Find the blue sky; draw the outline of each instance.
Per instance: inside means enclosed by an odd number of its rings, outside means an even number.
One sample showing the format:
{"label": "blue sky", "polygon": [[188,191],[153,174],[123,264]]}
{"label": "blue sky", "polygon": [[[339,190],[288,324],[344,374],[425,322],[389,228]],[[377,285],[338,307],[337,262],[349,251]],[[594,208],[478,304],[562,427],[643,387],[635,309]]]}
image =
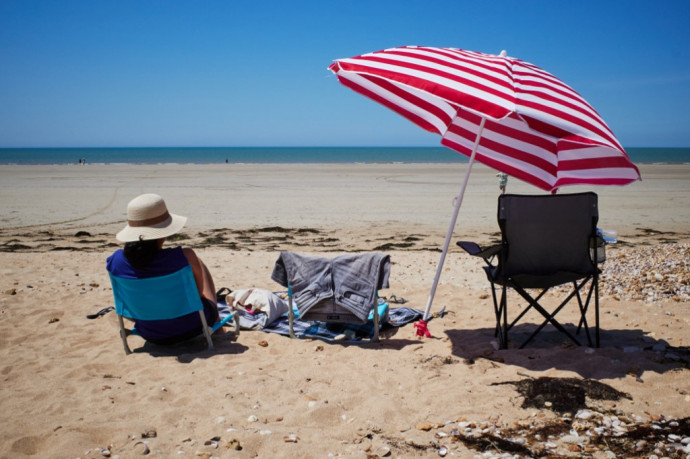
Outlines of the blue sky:
{"label": "blue sky", "polygon": [[575,88],[598,110],[625,147],[664,146],[690,147],[690,0],[490,1],[319,0],[309,1],[198,0],[194,1],[110,0],[0,0],[0,147],[141,146],[438,146],[439,137],[422,131],[403,118],[340,85],[326,67],[335,59],[402,45],[447,46],[498,54],[503,48],[511,55],[543,67]]}

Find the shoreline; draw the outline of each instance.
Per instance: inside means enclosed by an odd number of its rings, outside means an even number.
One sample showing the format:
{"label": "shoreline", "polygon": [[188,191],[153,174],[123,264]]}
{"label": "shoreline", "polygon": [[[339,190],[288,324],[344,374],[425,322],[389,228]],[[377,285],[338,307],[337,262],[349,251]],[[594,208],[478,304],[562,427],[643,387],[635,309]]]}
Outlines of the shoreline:
{"label": "shoreline", "polygon": [[[215,146],[101,147],[50,147],[0,148],[0,163],[23,165],[73,165],[81,163],[107,165],[118,164],[131,165],[154,164],[222,164],[226,162],[233,164],[287,164],[291,163],[312,164],[344,164],[358,162],[369,164],[384,163],[388,164],[403,163],[417,164],[426,163],[466,163],[470,159],[438,144],[423,146],[244,146],[233,147]],[[690,164],[690,147],[629,147],[625,150],[635,165],[652,164]]]}
{"label": "shoreline", "polygon": [[[151,166],[220,166],[224,165],[231,166],[287,166],[292,165],[296,166],[303,165],[322,166],[375,165],[447,165],[468,164],[468,159],[461,155],[459,160],[437,161],[364,161],[304,161],[300,162],[288,161],[281,162],[277,161],[230,161],[226,163],[222,161],[189,162],[90,162],[82,164],[70,162],[52,163],[0,163],[0,167],[75,167],[103,166],[126,167]],[[690,161],[650,161],[646,162],[634,162],[638,168],[645,166],[690,166]]]}

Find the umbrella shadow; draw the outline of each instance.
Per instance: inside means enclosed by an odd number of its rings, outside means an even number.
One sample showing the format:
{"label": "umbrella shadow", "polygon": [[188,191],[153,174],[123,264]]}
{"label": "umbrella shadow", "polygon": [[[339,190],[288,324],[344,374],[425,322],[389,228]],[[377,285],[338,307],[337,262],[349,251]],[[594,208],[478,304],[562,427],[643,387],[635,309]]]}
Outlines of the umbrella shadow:
{"label": "umbrella shadow", "polygon": [[[600,331],[601,341],[599,349],[585,346],[576,346],[558,331],[549,327],[541,331],[534,340],[523,349],[517,348],[531,333],[536,326],[531,324],[521,324],[512,328],[509,335],[509,349],[495,350],[497,340],[494,336],[494,328],[445,330],[452,344],[452,354],[471,364],[478,359],[488,359],[502,364],[520,367],[532,371],[542,371],[553,369],[574,372],[585,378],[598,380],[620,378],[633,376],[642,381],[645,372],[663,373],[681,368],[690,368],[690,347],[673,347],[663,340],[656,340],[640,329],[612,329]],[[581,333],[577,337],[580,342],[587,343],[586,337]]]}

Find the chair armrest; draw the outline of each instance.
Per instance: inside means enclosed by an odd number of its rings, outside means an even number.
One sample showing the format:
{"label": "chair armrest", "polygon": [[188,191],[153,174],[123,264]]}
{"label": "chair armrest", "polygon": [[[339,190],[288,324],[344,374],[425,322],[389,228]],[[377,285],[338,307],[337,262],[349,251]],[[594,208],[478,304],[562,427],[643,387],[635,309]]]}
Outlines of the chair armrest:
{"label": "chair armrest", "polygon": [[463,249],[472,256],[476,256],[488,261],[488,259],[498,254],[502,249],[502,245],[499,244],[483,249],[477,244],[473,242],[467,241],[458,241],[456,244]]}
{"label": "chair armrest", "polygon": [[474,242],[468,241],[459,241],[455,243],[457,245],[463,249],[469,254],[473,256],[475,256],[482,251],[479,245]]}
{"label": "chair armrest", "polygon": [[222,320],[216,323],[211,327],[213,332],[214,332],[226,325],[231,319],[233,322],[234,329],[231,333],[239,334],[240,331],[239,316],[236,311],[228,315]]}

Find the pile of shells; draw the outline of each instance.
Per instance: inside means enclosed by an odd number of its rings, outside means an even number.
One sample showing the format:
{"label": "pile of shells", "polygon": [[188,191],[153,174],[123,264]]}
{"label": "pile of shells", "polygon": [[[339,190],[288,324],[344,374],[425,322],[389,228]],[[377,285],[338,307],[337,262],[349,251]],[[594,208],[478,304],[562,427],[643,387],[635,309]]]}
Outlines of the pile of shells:
{"label": "pile of shells", "polygon": [[634,247],[617,247],[611,244],[607,248],[607,261],[601,266],[602,272],[600,279],[600,292],[602,296],[609,296],[619,300],[640,300],[648,302],[653,302],[666,299],[682,302],[690,300],[690,244],[684,243]]}
{"label": "pile of shells", "polygon": [[453,449],[453,443],[462,443],[468,448],[482,452],[484,457],[507,458],[566,456],[577,454],[591,455],[599,451],[610,457],[653,457],[686,458],[690,453],[690,417],[679,420],[667,420],[660,416],[647,422],[636,416],[606,414],[584,408],[573,416],[567,414],[555,419],[547,420],[537,418],[527,421],[517,421],[512,427],[500,426],[491,421],[477,422],[463,420],[447,424],[443,429],[435,433],[439,456],[444,456]]}

